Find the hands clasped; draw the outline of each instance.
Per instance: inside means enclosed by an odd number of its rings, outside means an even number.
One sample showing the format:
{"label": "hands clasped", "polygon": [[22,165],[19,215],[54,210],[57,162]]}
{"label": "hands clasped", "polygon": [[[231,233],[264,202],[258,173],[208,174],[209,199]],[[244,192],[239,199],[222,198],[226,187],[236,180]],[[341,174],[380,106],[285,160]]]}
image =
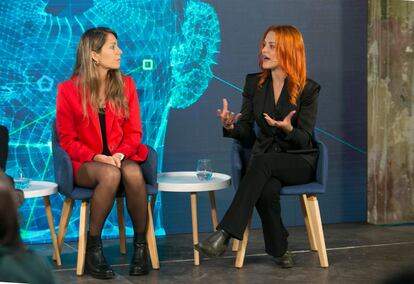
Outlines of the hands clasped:
{"label": "hands clasped", "polygon": [[94,156],[93,161],[100,162],[108,164],[121,168],[121,163],[124,157],[124,154],[120,153],[116,153],[111,156],[100,154]]}

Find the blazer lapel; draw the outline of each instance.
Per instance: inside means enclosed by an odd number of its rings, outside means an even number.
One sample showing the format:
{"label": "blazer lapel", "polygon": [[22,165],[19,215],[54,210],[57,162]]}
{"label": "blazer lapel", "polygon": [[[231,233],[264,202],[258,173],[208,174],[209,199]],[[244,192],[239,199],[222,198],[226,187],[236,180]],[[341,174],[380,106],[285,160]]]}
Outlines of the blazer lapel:
{"label": "blazer lapel", "polygon": [[269,107],[273,107],[272,106],[268,106],[267,102],[270,100],[268,99],[269,93],[269,87],[271,87],[269,83],[271,80],[268,79],[262,88],[258,89],[254,97],[254,103],[253,101],[254,108],[254,112],[256,119],[256,121],[262,131],[266,132],[270,136],[272,132],[263,115],[265,112],[271,116],[273,112],[269,111]]}
{"label": "blazer lapel", "polygon": [[253,104],[254,108],[253,111],[257,122],[260,123],[263,121],[264,121],[263,116],[264,109],[266,98],[267,83],[265,83],[265,85],[261,87],[263,88],[257,89],[255,96],[254,94]]}

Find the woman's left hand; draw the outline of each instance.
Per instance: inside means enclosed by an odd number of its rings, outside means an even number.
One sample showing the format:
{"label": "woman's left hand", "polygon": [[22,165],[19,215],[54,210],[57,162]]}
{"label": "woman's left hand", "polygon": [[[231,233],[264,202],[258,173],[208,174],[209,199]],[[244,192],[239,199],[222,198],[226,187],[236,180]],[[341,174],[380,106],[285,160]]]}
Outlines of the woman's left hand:
{"label": "woman's left hand", "polygon": [[112,155],[113,160],[114,158],[115,163],[118,168],[121,168],[121,163],[125,156],[124,154],[120,153],[116,153]]}
{"label": "woman's left hand", "polygon": [[287,134],[289,134],[293,129],[293,127],[291,123],[291,120],[296,111],[291,111],[282,121],[278,121],[271,118],[267,113],[263,113],[264,118],[269,125],[272,126],[279,128]]}

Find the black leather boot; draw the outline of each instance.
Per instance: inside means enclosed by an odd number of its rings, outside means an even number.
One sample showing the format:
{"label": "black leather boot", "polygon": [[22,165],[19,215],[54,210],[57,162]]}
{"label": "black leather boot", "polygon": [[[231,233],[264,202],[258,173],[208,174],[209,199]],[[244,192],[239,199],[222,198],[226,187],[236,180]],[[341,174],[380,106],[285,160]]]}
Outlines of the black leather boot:
{"label": "black leather boot", "polygon": [[280,267],[285,268],[289,268],[293,267],[294,263],[292,255],[289,251],[286,251],[282,256],[278,257],[274,257],[274,260]]}
{"label": "black leather boot", "polygon": [[129,274],[133,276],[145,275],[149,273],[149,259],[148,246],[146,242],[138,242],[136,234],[135,236],[134,234],[133,247],[134,252],[131,261]]}
{"label": "black leather boot", "polygon": [[205,241],[199,243],[199,244],[195,245],[195,249],[200,252],[210,257],[217,257],[223,255],[228,245],[229,241],[231,237],[228,233],[221,229],[219,229],[208,237]]}
{"label": "black leather boot", "polygon": [[109,279],[114,278],[114,273],[111,267],[107,263],[105,258],[103,254],[102,245],[102,241],[100,236],[90,236],[88,232],[87,243],[86,253],[85,260],[85,272],[95,278],[102,279]]}

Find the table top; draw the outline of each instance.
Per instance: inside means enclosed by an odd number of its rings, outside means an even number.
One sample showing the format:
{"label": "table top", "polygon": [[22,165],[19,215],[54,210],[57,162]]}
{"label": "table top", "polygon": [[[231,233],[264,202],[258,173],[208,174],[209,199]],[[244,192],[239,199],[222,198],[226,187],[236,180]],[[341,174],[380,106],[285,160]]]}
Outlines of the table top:
{"label": "table top", "polygon": [[197,178],[195,171],[181,171],[179,172],[166,172],[158,174],[158,190],[166,192],[196,192],[211,191],[220,190],[229,187],[231,184],[231,177],[228,175],[214,172],[212,176],[211,180],[206,181],[202,181]]}
{"label": "table top", "polygon": [[30,181],[29,185],[30,186],[24,189],[23,190],[24,194],[24,198],[31,198],[48,196],[56,193],[57,191],[58,186],[57,184],[53,182],[41,181]]}

